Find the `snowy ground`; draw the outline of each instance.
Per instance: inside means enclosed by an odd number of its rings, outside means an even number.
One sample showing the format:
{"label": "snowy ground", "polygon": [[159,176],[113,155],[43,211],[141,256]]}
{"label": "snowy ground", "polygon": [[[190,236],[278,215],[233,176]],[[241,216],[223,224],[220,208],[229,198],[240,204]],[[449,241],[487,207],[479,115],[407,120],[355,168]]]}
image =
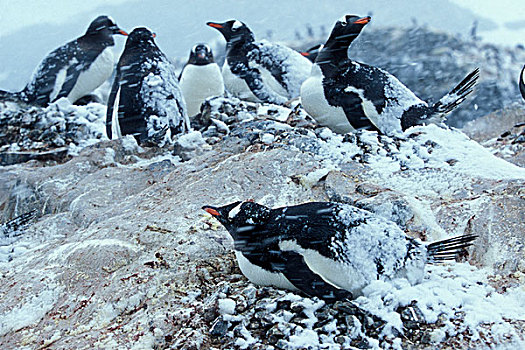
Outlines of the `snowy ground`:
{"label": "snowy ground", "polygon": [[[222,97],[208,102],[201,123],[209,126],[180,137],[172,147],[156,150],[137,146],[133,138],[107,142],[102,136],[71,139],[65,144],[74,155],[68,162],[34,162],[0,167],[2,217],[6,219],[34,209],[39,216],[23,233],[0,239],[0,272],[5,283],[0,286],[0,343],[6,348],[161,348],[340,349],[352,347],[393,348],[479,348],[500,346],[514,348],[524,347],[525,301],[525,253],[523,249],[523,193],[525,170],[492,154],[508,146],[496,140],[488,150],[458,130],[429,126],[410,128],[401,139],[365,132],[345,137],[315,126],[296,102],[288,107],[252,104]],[[475,233],[480,236],[468,259],[462,263],[428,266],[423,283],[411,287],[406,280],[372,283],[355,302],[384,321],[353,315],[348,304],[325,305],[322,301],[270,288],[259,288],[248,283],[237,268],[228,234],[199,207],[250,198],[270,206],[297,204],[312,200],[335,200],[360,206],[397,222],[404,230],[423,239],[432,240],[463,233]],[[72,111],[79,116],[99,115],[95,105],[76,107],[57,104],[33,115],[47,115],[53,109],[66,120]],[[96,135],[101,121],[96,118],[85,124],[87,135]],[[522,152],[523,146],[517,143],[515,152]]]}

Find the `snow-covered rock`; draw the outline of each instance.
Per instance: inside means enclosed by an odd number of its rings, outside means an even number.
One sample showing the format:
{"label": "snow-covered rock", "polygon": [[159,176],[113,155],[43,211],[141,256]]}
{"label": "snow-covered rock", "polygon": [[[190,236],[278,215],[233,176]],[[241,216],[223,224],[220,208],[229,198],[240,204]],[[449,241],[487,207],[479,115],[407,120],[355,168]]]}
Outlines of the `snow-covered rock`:
{"label": "snow-covered rock", "polygon": [[[459,131],[430,126],[411,128],[399,139],[365,131],[354,135],[337,135],[325,128],[317,128],[297,104],[290,107],[250,104],[234,99],[220,98],[206,102],[200,129],[177,141],[187,156],[183,159],[167,150],[140,148],[130,139],[102,141],[87,147],[63,164],[31,162],[0,167],[0,206],[2,222],[34,209],[38,217],[17,240],[9,243],[9,248],[19,252],[10,259],[0,259],[0,296],[0,342],[4,347],[111,348],[134,346],[138,348],[295,349],[345,349],[351,347],[392,348],[452,348],[505,346],[523,347],[525,305],[523,232],[525,170],[500,158]],[[428,266],[422,283],[412,287],[405,279],[371,284],[355,302],[369,314],[356,312],[351,303],[339,302],[331,305],[293,293],[250,285],[237,267],[228,233],[200,207],[250,199],[272,207],[326,199],[354,204],[395,221],[406,232],[427,241],[464,233],[479,234],[478,240],[462,263]],[[220,129],[211,119],[224,123]]]}

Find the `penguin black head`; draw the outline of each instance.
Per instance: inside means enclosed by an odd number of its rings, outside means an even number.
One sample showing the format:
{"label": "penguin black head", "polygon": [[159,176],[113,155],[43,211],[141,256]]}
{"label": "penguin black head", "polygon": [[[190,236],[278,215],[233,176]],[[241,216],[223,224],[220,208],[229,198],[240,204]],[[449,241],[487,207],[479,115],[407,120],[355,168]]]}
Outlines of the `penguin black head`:
{"label": "penguin black head", "polygon": [[110,39],[113,35],[118,34],[126,36],[129,35],[125,31],[119,28],[116,24],[110,17],[106,16],[100,16],[93,20],[87,30],[85,35],[90,36],[102,36]]}
{"label": "penguin black head", "polygon": [[[204,206],[203,209],[215,217],[232,235],[235,240],[239,234],[253,232],[255,228],[259,227],[267,223],[271,209],[257,203],[249,201],[245,202],[238,201],[221,207]],[[237,213],[231,211],[239,206]]]}
{"label": "penguin black head", "polygon": [[348,45],[357,37],[364,27],[364,26],[370,22],[371,16],[361,17],[353,15],[345,15],[335,23],[327,43],[330,41],[335,41],[339,42],[344,43]]}
{"label": "penguin black head", "polygon": [[196,44],[192,49],[189,57],[188,64],[199,65],[206,65],[214,62],[213,54],[211,49],[208,45],[204,44]]}
{"label": "penguin black head", "polygon": [[146,49],[147,48],[156,47],[154,40],[156,34],[152,32],[148,29],[144,27],[137,27],[131,31],[126,42],[126,48],[130,47],[130,46],[134,47],[138,47]]}
{"label": "penguin black head", "polygon": [[248,27],[244,23],[237,20],[230,20],[223,23],[207,22],[207,25],[211,27],[216,29],[221,32],[226,40],[229,44],[233,44],[237,42],[250,42],[255,40],[254,35]]}

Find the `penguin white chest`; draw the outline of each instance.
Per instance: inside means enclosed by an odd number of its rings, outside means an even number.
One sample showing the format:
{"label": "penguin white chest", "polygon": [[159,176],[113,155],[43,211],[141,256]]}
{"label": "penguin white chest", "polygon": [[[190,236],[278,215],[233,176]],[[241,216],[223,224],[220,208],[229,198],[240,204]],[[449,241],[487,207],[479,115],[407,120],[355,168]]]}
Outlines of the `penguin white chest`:
{"label": "penguin white chest", "polygon": [[112,74],[114,67],[114,56],[111,46],[102,51],[88,68],[80,73],[72,89],[67,96],[67,97],[72,103],[93,91],[105,82]]}
{"label": "penguin white chest", "polygon": [[281,273],[271,272],[264,269],[252,263],[241,253],[235,250],[235,254],[240,268],[243,274],[253,283],[258,285],[267,286],[274,286],[280,288],[296,291],[299,290]]}
{"label": "penguin white chest", "polygon": [[301,102],[306,112],[316,120],[319,124],[327,127],[337,133],[343,134],[356,131],[349,123],[344,111],[341,107],[336,107],[329,104],[326,98],[323,86],[323,75],[320,67],[316,64],[314,64],[309,78],[305,80],[301,86]]}
{"label": "penguin white chest", "polygon": [[183,94],[187,109],[188,116],[193,116],[199,113],[202,102],[208,97],[222,95],[224,92],[224,84],[222,75],[219,66],[215,63],[211,63],[206,65],[186,65],[182,73],[179,84]]}

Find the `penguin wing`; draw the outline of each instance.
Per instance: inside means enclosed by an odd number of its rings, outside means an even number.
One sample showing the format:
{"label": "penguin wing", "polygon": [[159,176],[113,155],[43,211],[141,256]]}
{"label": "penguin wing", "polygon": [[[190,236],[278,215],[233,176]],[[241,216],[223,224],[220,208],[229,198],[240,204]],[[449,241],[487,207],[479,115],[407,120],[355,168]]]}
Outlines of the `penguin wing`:
{"label": "penguin wing", "polygon": [[81,64],[76,64],[73,62],[67,67],[65,79],[58,93],[55,98],[49,102],[53,102],[63,97],[67,97],[75,85],[81,72],[85,69],[85,65]]}
{"label": "penguin wing", "polygon": [[[120,88],[121,71],[120,64],[117,68],[114,80],[112,86],[108,101],[106,117],[106,129],[107,137],[111,140],[113,137],[113,129],[117,126],[113,126],[113,122],[118,123],[118,111]],[[114,136],[119,136],[118,134]]]}
{"label": "penguin wing", "polygon": [[349,299],[353,299],[352,293],[343,289],[338,288],[333,285],[328,283],[310,269],[306,263],[303,256],[296,252],[290,251],[282,251],[281,254],[282,262],[272,264],[272,267],[280,272],[299,290],[311,297],[316,296],[326,301],[332,302],[338,300]]}
{"label": "penguin wing", "polygon": [[250,67],[246,64],[239,63],[230,66],[232,73],[238,76],[245,81],[252,93],[260,100],[264,102],[279,104],[284,104],[287,100],[286,98],[276,93],[272,90],[265,84],[264,84],[262,75],[259,69]]}
{"label": "penguin wing", "polygon": [[342,108],[348,121],[354,129],[363,129],[378,130],[367,116],[363,107],[363,101],[357,92],[352,91],[348,89],[336,91],[330,91],[332,90],[337,90],[328,88],[326,92],[326,96],[331,96],[328,100],[329,103]]}

